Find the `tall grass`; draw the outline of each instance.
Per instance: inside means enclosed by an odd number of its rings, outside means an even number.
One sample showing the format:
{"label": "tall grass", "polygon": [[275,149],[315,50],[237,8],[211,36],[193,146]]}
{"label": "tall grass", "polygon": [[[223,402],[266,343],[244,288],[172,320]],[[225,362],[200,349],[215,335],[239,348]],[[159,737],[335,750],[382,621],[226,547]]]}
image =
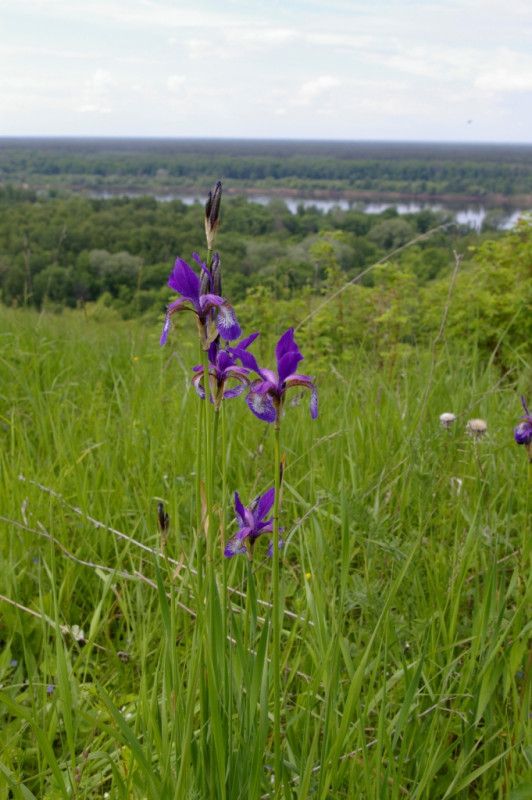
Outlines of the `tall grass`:
{"label": "tall grass", "polygon": [[[232,500],[235,489],[246,503],[271,484],[274,431],[257,423],[239,398],[226,404],[225,438],[219,437],[219,464],[226,460],[227,475],[215,474],[218,491],[225,487],[214,563],[224,624],[210,633],[211,655],[204,661],[205,607],[197,602],[196,551],[198,546],[195,462],[198,398],[189,385],[196,346],[187,334],[173,349],[158,348],[158,330],[135,324],[95,324],[74,313],[53,317],[0,310],[0,547],[4,567],[0,574],[0,798],[258,798],[272,795],[271,567],[268,560],[222,559],[222,541],[234,532]],[[531,669],[530,491],[525,453],[512,442],[526,377],[504,377],[475,353],[454,355],[441,343],[429,387],[431,353],[414,351],[390,369],[381,370],[356,346],[346,368],[317,375],[321,415],[311,425],[305,398],[287,413],[282,442],[286,463],[281,513],[286,545],[282,552],[281,702],[283,717],[283,795],[288,798],[524,798],[532,796]],[[168,543],[162,548],[157,523],[157,503],[163,502],[172,522]],[[489,432],[476,442],[464,432],[470,416],[485,418]],[[445,410],[459,415],[451,431],[442,430],[437,417]]]}

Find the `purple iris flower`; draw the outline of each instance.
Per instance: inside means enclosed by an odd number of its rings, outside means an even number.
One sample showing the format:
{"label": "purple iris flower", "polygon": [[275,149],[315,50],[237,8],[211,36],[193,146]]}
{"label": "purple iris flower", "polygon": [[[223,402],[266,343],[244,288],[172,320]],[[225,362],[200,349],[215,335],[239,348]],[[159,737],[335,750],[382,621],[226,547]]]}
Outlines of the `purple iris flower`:
{"label": "purple iris flower", "polygon": [[[274,505],[275,489],[271,488],[263,495],[257,497],[249,508],[243,506],[238,494],[235,492],[235,507],[238,530],[227,542],[224,551],[225,557],[231,557],[240,554],[247,554],[251,562],[253,558],[253,548],[256,540],[264,533],[273,533],[273,517],[264,520]],[[273,541],[269,543],[268,554],[271,558],[273,552]],[[279,549],[284,541],[279,536]],[[278,530],[283,531],[283,527]]]}
{"label": "purple iris flower", "polygon": [[[249,369],[237,365],[234,356],[227,350],[220,350],[218,342],[212,342],[209,348],[208,355],[209,363],[208,367],[209,377],[210,399],[215,405],[215,412],[219,410],[223,398],[228,399],[236,397],[246,390],[252,380],[248,377]],[[191,381],[199,396],[204,399],[206,394],[204,376],[204,369],[201,364],[192,368],[196,374]],[[229,379],[236,380],[237,384],[234,388],[226,389],[226,384]]]}
{"label": "purple iris flower", "polygon": [[[166,343],[171,324],[171,315],[176,312],[184,310],[191,310],[196,314],[202,347],[205,351],[219,334],[226,341],[237,339],[241,333],[233,308],[219,295],[210,293],[213,281],[212,274],[196,253],[192,255],[202,269],[202,281],[184,260],[177,258],[172,272],[168,281],[168,286],[183,296],[168,306],[160,342],[161,346]],[[217,312],[215,322],[212,314],[215,308]],[[209,290],[204,293],[203,286]]]}
{"label": "purple iris flower", "polygon": [[521,401],[526,414],[522,416],[522,421],[514,428],[514,437],[518,445],[523,443],[526,447],[532,461],[532,453],[531,449],[532,439],[532,416],[527,407],[525,401],[524,396],[521,396]]}
{"label": "purple iris flower", "polygon": [[262,380],[254,381],[247,396],[246,401],[251,411],[261,420],[279,425],[285,398],[286,391],[292,387],[301,386],[311,391],[310,410],[312,419],[318,418],[318,402],[317,391],[312,378],[295,372],[299,363],[303,358],[294,339],[294,329],[290,328],[279,340],[276,347],[277,376],[272,370],[258,368],[255,360],[253,368],[260,376]]}

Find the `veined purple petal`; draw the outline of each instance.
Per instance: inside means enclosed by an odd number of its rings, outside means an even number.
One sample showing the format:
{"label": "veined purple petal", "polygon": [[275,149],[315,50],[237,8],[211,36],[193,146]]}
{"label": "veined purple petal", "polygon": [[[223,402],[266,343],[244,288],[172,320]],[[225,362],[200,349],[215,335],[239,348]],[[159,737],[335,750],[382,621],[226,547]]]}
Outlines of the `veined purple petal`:
{"label": "veined purple petal", "polygon": [[217,342],[213,341],[210,345],[208,351],[208,359],[210,363],[214,365],[217,363],[217,359],[219,348]]}
{"label": "veined purple petal", "polygon": [[269,423],[275,422],[276,416],[276,411],[271,397],[266,393],[260,393],[251,390],[246,397],[246,402],[252,413],[260,419]]}
{"label": "veined purple petal", "polygon": [[279,340],[276,347],[276,356],[279,382],[281,383],[285,380],[287,376],[295,372],[298,364],[303,358],[297,345],[294,340],[294,329],[290,328]]}
{"label": "veined purple petal", "polygon": [[[246,525],[243,527],[239,528],[232,538],[237,539],[235,540],[242,541],[249,537],[253,537],[254,533],[253,525]],[[249,516],[250,513],[248,509],[245,509],[247,515]]]}
{"label": "veined purple petal", "polygon": [[224,556],[229,558],[239,554],[246,554],[247,552],[245,545],[243,541],[236,539],[233,535],[226,543],[224,551]]}
{"label": "veined purple petal", "polygon": [[239,359],[244,367],[258,372],[258,365],[254,355],[248,352],[247,349],[259,335],[259,333],[255,332],[248,337],[243,339],[232,347],[228,348],[229,351],[234,359]]}
{"label": "veined purple petal", "polygon": [[235,508],[237,523],[239,527],[243,527],[246,523],[245,522],[245,513],[246,509],[245,508],[240,500],[238,492],[235,492]]}
{"label": "veined purple petal", "polygon": [[523,444],[528,445],[532,443],[532,422],[527,419],[521,422],[515,427],[514,432],[514,436],[517,444]]}
{"label": "veined purple petal", "polygon": [[259,336],[259,332],[255,332],[248,337],[243,339],[235,345],[235,348],[242,349],[247,349],[256,339]]}
{"label": "veined purple petal", "polygon": [[290,375],[285,382],[285,390],[297,386],[301,386],[310,390],[311,391],[310,410],[312,419],[316,419],[318,415],[318,397],[317,390],[311,378],[303,375]]}
{"label": "veined purple petal", "polygon": [[241,334],[241,329],[236,318],[234,310],[226,301],[219,305],[216,321],[216,326],[221,337],[228,342],[238,338]]}
{"label": "veined purple petal", "polygon": [[242,383],[233,388],[224,390],[223,397],[225,399],[232,399],[237,397],[245,391],[247,387],[247,383]]}
{"label": "veined purple petal", "polygon": [[284,354],[278,361],[278,369],[279,383],[282,384],[286,379],[286,378],[294,373],[299,363],[303,358],[299,352],[300,351],[292,351]]}
{"label": "veined purple petal", "polygon": [[203,377],[203,368],[201,372],[194,375],[191,382],[197,393],[201,399],[205,399],[205,389],[202,383]]}
{"label": "veined purple petal", "polygon": [[[222,374],[234,366],[234,360],[228,352],[224,350],[218,352],[217,358],[213,359],[212,362],[215,363],[218,369]],[[209,359],[210,357],[211,350],[209,350]]]}
{"label": "veined purple petal", "polygon": [[[262,377],[264,382],[268,384],[268,388],[263,390],[266,391],[272,389],[276,391],[278,390],[279,384],[277,376],[272,370],[266,369],[262,369],[257,370],[258,374]],[[260,384],[257,382],[257,386]]]}
{"label": "veined purple petal", "polygon": [[293,327],[285,332],[281,337],[278,342],[276,346],[276,358],[278,362],[286,353],[291,352],[295,350],[298,351],[298,348],[294,340],[294,331]]}
{"label": "veined purple petal", "polygon": [[274,505],[275,495],[275,488],[273,487],[262,495],[254,511],[253,515],[256,523],[261,522],[266,516]]}
{"label": "veined purple petal", "polygon": [[182,259],[178,257],[175,263],[174,269],[171,274],[168,281],[168,286],[186,298],[190,300],[197,306],[199,298],[200,281],[197,275],[187,263]]}
{"label": "veined purple petal", "polygon": [[171,326],[171,315],[177,311],[186,310],[192,310],[188,304],[192,301],[188,298],[180,298],[169,305],[168,305],[160,341],[161,346],[165,346]]}
{"label": "veined purple petal", "polygon": [[273,532],[274,523],[273,522],[273,517],[270,517],[270,519],[264,522],[258,523],[257,530],[260,534],[265,533],[269,533]]}
{"label": "veined purple petal", "polygon": [[198,309],[201,314],[204,315],[212,308],[219,307],[225,302],[224,298],[219,297],[218,295],[212,294],[204,294],[199,297]]}
{"label": "veined purple petal", "polygon": [[277,391],[278,389],[276,380],[273,382],[269,380],[255,380],[251,385],[251,390],[259,394],[264,394],[269,393],[272,397],[277,395]]}
{"label": "veined purple petal", "polygon": [[[269,544],[268,551],[268,556],[271,557],[273,556],[273,540],[271,540]],[[280,550],[284,544],[284,540],[279,536],[278,550],[279,549]]]}
{"label": "veined purple petal", "polygon": [[160,345],[163,346],[165,345],[168,337],[169,332],[171,328],[171,316],[167,313],[165,317],[162,333],[160,339]]}

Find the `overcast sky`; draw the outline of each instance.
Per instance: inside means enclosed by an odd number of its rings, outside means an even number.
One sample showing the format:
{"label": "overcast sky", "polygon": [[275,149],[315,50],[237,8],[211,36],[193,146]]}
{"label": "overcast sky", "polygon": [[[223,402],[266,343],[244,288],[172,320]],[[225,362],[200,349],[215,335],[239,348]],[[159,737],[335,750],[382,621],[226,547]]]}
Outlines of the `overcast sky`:
{"label": "overcast sky", "polygon": [[0,136],[120,136],[416,140],[532,143],[532,0],[263,0],[0,0]]}

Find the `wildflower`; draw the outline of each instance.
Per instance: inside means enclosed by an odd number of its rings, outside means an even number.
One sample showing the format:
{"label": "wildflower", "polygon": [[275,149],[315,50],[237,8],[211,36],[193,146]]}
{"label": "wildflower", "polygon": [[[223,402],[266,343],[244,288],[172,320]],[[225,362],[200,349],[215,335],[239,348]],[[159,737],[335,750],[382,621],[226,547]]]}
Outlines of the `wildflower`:
{"label": "wildflower", "polygon": [[447,412],[441,414],[439,418],[441,424],[444,428],[449,429],[451,425],[456,421],[456,417],[453,413]]}
{"label": "wildflower", "polygon": [[54,691],[54,687],[53,684],[49,684],[47,687],[47,695],[50,696],[52,695]]}
{"label": "wildflower", "polygon": [[470,419],[466,425],[466,433],[471,436],[477,438],[481,438],[487,431],[487,424],[484,420],[480,419]]}
{"label": "wildflower", "polygon": [[514,436],[515,440],[518,445],[524,444],[526,448],[529,459],[532,463],[532,416],[527,407],[523,396],[521,396],[521,401],[526,414],[522,416],[522,421],[514,428]]}
{"label": "wildflower", "polygon": [[311,390],[310,410],[313,420],[318,416],[318,404],[317,391],[312,378],[295,373],[298,364],[303,358],[295,341],[293,328],[290,328],[279,340],[276,347],[277,375],[271,370],[261,369],[255,364],[254,369],[262,379],[254,381],[246,400],[251,411],[260,419],[269,423],[275,422],[279,427],[286,392],[289,389],[298,385]]}
{"label": "wildflower", "polygon": [[9,662],[9,663],[12,668],[16,668],[18,665],[18,661],[15,659],[11,659]]}
{"label": "wildflower", "polygon": [[[231,557],[240,554],[247,554],[250,561],[253,561],[253,548],[256,540],[264,533],[273,533],[273,517],[264,520],[274,505],[275,489],[271,488],[263,495],[257,497],[249,508],[243,506],[237,493],[235,493],[235,507],[238,530],[227,542],[224,551],[225,557]],[[273,556],[273,543],[271,540],[268,550],[269,557]],[[279,549],[284,541],[279,536]]]}
{"label": "wildflower", "polygon": [[[213,281],[213,275],[195,253],[194,257],[202,269],[202,275],[206,275],[207,287],[210,292],[202,293],[200,283],[200,279],[192,269],[184,260],[177,258],[174,269],[169,278],[168,286],[183,296],[168,306],[160,342],[163,347],[167,339],[171,324],[171,315],[176,312],[184,310],[193,311],[196,315],[202,348],[206,351],[210,344],[219,334],[223,339],[230,341],[238,338],[241,333],[233,308],[219,295],[210,293]],[[218,310],[215,323],[210,313],[214,308]]]}
{"label": "wildflower", "polygon": [[[208,355],[209,363],[208,370],[209,378],[210,400],[214,403],[215,411],[219,410],[222,400],[237,397],[248,387],[251,382],[248,376],[249,372],[247,368],[236,366],[235,357],[225,350],[220,350],[218,342],[212,342],[209,348]],[[204,399],[206,394],[203,365],[192,367],[196,374],[191,381],[200,397]],[[226,384],[229,379],[237,380],[237,384],[234,388],[226,389]]]}
{"label": "wildflower", "polygon": [[77,624],[71,626],[71,634],[74,639],[78,642],[84,643],[85,639],[84,632]]}
{"label": "wildflower", "polygon": [[205,229],[208,249],[212,250],[218,227],[219,221],[219,214],[222,192],[222,185],[220,181],[217,181],[213,194],[209,191],[205,207]]}

